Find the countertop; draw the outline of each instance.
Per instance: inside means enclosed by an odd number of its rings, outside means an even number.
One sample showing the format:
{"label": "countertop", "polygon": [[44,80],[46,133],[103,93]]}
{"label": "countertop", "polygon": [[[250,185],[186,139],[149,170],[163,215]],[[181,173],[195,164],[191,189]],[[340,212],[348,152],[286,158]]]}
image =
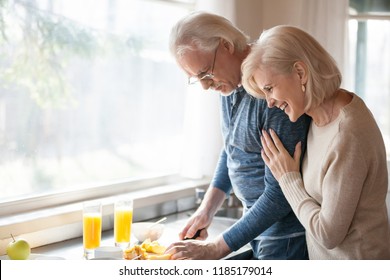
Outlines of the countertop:
{"label": "countertop", "polygon": [[[37,254],[52,257],[61,257],[67,260],[79,260],[83,259],[83,244],[82,237],[72,239],[32,249],[32,254]],[[185,212],[167,216],[167,220],[165,222],[165,229],[163,234],[159,240],[160,244],[167,246],[173,242],[179,240],[178,235],[179,232],[192,212]],[[214,217],[213,222],[208,230],[209,239],[213,238],[235,223],[236,219],[223,217]],[[249,259],[251,255],[251,249],[249,244],[239,250],[230,254],[224,259]],[[113,230],[112,230],[102,232],[102,239],[101,246],[114,246]],[[138,241],[132,236],[131,244]],[[158,221],[158,218],[154,219]]]}

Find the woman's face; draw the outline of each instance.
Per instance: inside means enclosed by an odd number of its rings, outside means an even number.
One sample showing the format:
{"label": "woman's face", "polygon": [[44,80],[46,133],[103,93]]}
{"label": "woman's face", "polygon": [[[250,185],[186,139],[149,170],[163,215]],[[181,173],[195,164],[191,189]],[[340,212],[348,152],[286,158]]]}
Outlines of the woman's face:
{"label": "woman's face", "polygon": [[290,121],[295,122],[300,116],[304,114],[305,102],[305,94],[302,90],[302,81],[299,74],[294,69],[291,74],[274,74],[272,70],[259,69],[254,72],[254,79],[257,85],[264,93],[269,107],[271,108],[275,106],[285,112],[289,116]]}

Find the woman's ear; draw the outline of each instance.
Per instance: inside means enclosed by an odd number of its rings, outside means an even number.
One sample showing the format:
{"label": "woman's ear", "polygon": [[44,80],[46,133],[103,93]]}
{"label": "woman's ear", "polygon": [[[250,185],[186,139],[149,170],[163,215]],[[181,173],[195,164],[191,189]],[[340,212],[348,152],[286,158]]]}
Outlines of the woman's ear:
{"label": "woman's ear", "polygon": [[294,63],[293,67],[294,69],[298,75],[301,81],[301,84],[306,84],[307,80],[307,68],[305,64],[301,61],[298,61]]}

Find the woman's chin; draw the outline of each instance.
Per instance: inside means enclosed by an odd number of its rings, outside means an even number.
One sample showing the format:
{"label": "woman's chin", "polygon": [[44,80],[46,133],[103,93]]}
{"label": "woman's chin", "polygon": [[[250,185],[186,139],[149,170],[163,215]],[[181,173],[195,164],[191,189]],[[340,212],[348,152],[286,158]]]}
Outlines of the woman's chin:
{"label": "woman's chin", "polygon": [[299,118],[301,116],[295,115],[297,114],[292,114],[286,113],[288,116],[290,121],[295,123]]}
{"label": "woman's chin", "polygon": [[288,109],[291,109],[287,106],[283,111],[288,117],[291,122],[296,122],[298,118],[295,114]]}

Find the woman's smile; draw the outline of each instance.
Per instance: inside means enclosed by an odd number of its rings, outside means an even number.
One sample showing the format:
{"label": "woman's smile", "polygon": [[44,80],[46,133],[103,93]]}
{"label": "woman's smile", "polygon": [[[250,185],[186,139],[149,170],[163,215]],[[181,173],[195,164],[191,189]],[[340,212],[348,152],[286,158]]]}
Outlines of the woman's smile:
{"label": "woman's smile", "polygon": [[285,101],[279,108],[283,111],[285,111],[285,110],[288,105]]}

